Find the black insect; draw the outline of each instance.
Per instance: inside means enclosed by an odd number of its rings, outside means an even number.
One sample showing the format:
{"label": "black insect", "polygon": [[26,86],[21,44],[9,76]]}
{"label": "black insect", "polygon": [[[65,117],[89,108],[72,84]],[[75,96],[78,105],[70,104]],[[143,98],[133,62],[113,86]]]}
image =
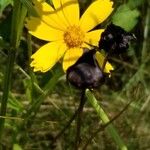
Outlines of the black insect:
{"label": "black insect", "polygon": [[95,88],[99,86],[104,80],[104,76],[99,66],[97,61],[96,60],[95,53],[96,55],[96,50],[89,50],[83,54],[74,65],[70,67],[67,71],[67,79],[70,83],[76,87],[81,89],[90,88]]}
{"label": "black insect", "polygon": [[99,42],[99,47],[100,49],[104,49],[107,52],[115,54],[119,54],[125,52],[129,47],[129,42],[133,39],[135,39],[135,36],[131,33],[127,32],[122,28],[113,24],[111,24],[107,26],[106,30],[102,33],[101,38]]}

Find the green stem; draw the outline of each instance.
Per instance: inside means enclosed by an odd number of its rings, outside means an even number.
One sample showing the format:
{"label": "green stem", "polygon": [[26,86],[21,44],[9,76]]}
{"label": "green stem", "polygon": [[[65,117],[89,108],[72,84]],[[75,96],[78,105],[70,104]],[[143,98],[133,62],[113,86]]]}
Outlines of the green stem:
{"label": "green stem", "polygon": [[[12,49],[12,51],[9,51],[8,57],[8,61],[7,66],[4,77],[4,84],[3,93],[2,97],[1,104],[0,116],[4,116],[6,115],[7,103],[9,93],[10,87],[10,83],[12,75],[13,67],[15,59],[15,53]],[[0,139],[1,139],[3,132],[5,120],[6,119],[2,118],[0,120]]]}
{"label": "green stem", "polygon": [[[106,124],[110,121],[107,115],[102,108],[98,103],[96,99],[89,89],[87,89],[85,94],[86,94],[87,99],[89,102],[93,107],[97,113],[99,117],[102,121],[105,125]],[[106,129],[107,131],[116,143],[120,149],[121,150],[127,150],[127,147],[124,143],[116,130],[112,124],[109,124]]]}
{"label": "green stem", "polygon": [[19,0],[14,0],[13,15],[12,16],[11,29],[10,42],[11,48],[12,46],[15,50],[18,46],[18,40],[17,42],[18,36],[18,28],[20,23],[19,22],[20,18],[20,14],[21,2],[20,4]]}
{"label": "green stem", "polygon": [[31,37],[31,36],[28,32],[27,36],[27,40],[28,50],[28,64],[29,68],[28,71],[29,69],[29,74],[31,78],[30,82],[31,81],[30,83],[31,85],[30,91],[31,89],[31,91],[30,94],[31,92],[30,97],[32,102],[33,100],[33,95],[34,85],[35,79],[34,74],[30,66],[30,64],[32,60],[31,61],[32,51]]}
{"label": "green stem", "polygon": [[[4,77],[4,81],[3,83],[4,85],[2,98],[1,103],[0,115],[3,116],[5,116],[7,111],[7,104],[11,82],[12,74],[15,60],[16,52],[19,46],[20,40],[21,35],[24,21],[24,19],[26,15],[27,11],[25,7],[21,5],[20,1],[18,0],[14,0],[14,5],[12,19],[11,27],[10,42],[10,49],[8,51],[8,58],[7,65]],[[0,118],[0,139],[1,141],[4,129],[5,120],[4,118]]]}
{"label": "green stem", "polygon": [[149,29],[150,17],[150,2],[148,1],[147,0],[148,8],[147,6],[147,11],[145,20],[144,35],[144,39],[142,49],[142,53],[141,57],[142,55],[141,59],[142,57],[142,62],[145,62],[145,59],[148,53],[147,48],[147,41],[149,33]]}

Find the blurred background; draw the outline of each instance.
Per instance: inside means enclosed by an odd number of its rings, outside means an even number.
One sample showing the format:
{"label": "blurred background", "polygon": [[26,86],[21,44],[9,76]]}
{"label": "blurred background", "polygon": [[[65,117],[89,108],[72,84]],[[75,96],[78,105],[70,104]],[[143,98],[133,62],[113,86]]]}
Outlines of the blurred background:
{"label": "blurred background", "polygon": [[[30,57],[31,53],[27,50],[31,48],[34,53],[45,42],[30,36],[28,33],[26,28],[23,28],[19,49],[15,61],[15,63],[11,80],[11,88],[8,99],[7,108],[7,113],[5,119],[5,127],[0,144],[3,149],[26,150],[44,150],[48,149],[69,150],[73,149],[76,130],[75,120],[71,125],[55,143],[52,148],[51,146],[53,139],[63,128],[78,107],[80,100],[81,91],[74,88],[66,82],[66,77],[61,68],[61,64],[58,63],[53,69],[45,73],[34,73],[29,65],[31,60]],[[150,150],[150,77],[150,8],[150,4],[149,0],[114,0],[114,5],[115,9],[112,15],[103,23],[96,27],[97,28],[105,27],[112,22],[117,25],[132,33],[136,36],[136,40],[131,43],[127,53],[122,54],[118,57],[112,57],[108,59],[113,65],[115,69],[112,73],[112,77],[107,79],[104,84],[94,91],[93,92],[100,104],[111,119],[124,109],[129,102],[132,102],[119,117],[115,119],[114,124],[120,135],[130,150]],[[3,89],[3,82],[5,74],[6,66],[8,59],[8,51],[10,48],[10,38],[13,4],[13,0],[0,0],[0,97],[2,97]],[[91,135],[98,130],[101,124],[97,115],[89,103],[86,103],[84,109],[81,127],[81,141],[80,148],[83,149]],[[92,150],[116,150],[117,148],[114,142],[108,135],[106,131],[104,130],[96,133],[90,141],[85,149]],[[93,0],[80,0],[81,12],[82,14],[92,1]],[[19,0],[24,4],[26,4],[27,0]],[[30,5],[24,5],[29,9]],[[49,0],[48,3],[52,2]]]}

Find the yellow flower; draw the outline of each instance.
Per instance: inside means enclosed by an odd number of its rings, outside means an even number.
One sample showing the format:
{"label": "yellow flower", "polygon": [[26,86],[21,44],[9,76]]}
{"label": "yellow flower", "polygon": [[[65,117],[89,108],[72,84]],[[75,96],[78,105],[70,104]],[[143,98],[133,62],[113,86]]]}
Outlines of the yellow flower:
{"label": "yellow flower", "polygon": [[[99,29],[91,31],[94,27],[103,22],[111,13],[113,9],[112,7],[113,3],[109,0],[97,0],[92,3],[80,18],[79,5],[78,0],[52,0],[53,7],[49,5],[45,2],[38,0],[34,0],[34,6],[38,13],[39,17],[30,17],[27,21],[26,27],[28,28],[30,34],[38,38],[49,42],[43,46],[36,52],[31,57],[33,60],[30,67],[34,67],[34,71],[38,71],[45,72],[52,68],[62,57],[63,68],[65,72],[70,66],[74,64],[83,53],[83,48],[90,48],[89,44],[96,46],[98,46],[98,42],[101,34],[105,29]],[[102,66],[104,58],[101,53],[97,52],[97,59],[100,65]],[[111,65],[107,63],[104,71],[109,73],[113,69]]]}

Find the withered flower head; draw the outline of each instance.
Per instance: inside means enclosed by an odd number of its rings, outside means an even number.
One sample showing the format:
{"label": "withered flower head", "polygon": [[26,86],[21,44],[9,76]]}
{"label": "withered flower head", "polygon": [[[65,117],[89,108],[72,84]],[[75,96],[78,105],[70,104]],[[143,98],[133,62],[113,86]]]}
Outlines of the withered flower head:
{"label": "withered flower head", "polygon": [[76,87],[81,89],[90,88],[95,88],[99,86],[102,82],[104,80],[104,76],[97,62],[95,57],[96,51],[97,50],[90,50],[86,52],[78,59],[78,61],[76,63],[67,70],[67,79],[70,83]]}
{"label": "withered flower head", "polygon": [[129,42],[136,37],[131,33],[127,32],[122,28],[113,24],[111,24],[107,26],[106,30],[102,33],[101,38],[99,42],[99,47],[100,49],[104,49],[107,52],[118,54],[125,52],[129,47]]}

